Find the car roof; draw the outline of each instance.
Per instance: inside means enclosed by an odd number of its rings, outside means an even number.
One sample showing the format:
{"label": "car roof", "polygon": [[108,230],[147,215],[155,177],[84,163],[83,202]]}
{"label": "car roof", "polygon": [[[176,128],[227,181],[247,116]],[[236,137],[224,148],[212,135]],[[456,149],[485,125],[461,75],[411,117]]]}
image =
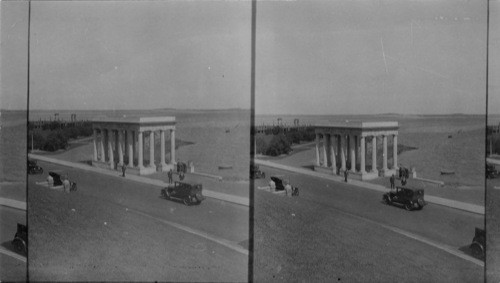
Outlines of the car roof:
{"label": "car roof", "polygon": [[276,178],[281,179],[285,178],[285,175],[271,175],[270,178]]}
{"label": "car roof", "polygon": [[417,188],[403,187],[397,186],[398,189],[406,190],[410,190],[415,192],[418,191],[424,191],[423,189]]}
{"label": "car roof", "polygon": [[202,185],[202,183],[192,183],[188,182],[176,181],[176,183],[183,184],[185,184],[194,186],[198,185]]}

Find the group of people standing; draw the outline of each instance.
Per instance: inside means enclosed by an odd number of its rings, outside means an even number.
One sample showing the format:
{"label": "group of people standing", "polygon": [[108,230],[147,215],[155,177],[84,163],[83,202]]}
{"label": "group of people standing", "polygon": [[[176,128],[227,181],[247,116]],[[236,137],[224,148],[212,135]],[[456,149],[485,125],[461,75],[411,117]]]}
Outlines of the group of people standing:
{"label": "group of people standing", "polygon": [[[401,185],[404,186],[405,186],[409,177],[409,172],[408,168],[400,167],[398,173],[399,171],[399,178],[401,181]],[[390,180],[391,190],[395,188],[395,176],[393,173],[392,176],[391,175]]]}
{"label": "group of people standing", "polygon": [[[182,181],[183,181],[185,177],[185,173],[187,172],[187,166],[185,163],[181,162],[177,162],[176,168],[176,172],[179,176],[179,180]],[[173,183],[173,176],[174,174],[173,169],[170,169],[167,174],[169,184]],[[123,164],[121,170],[122,168],[122,177],[125,177],[126,175],[126,166],[127,165]]]}

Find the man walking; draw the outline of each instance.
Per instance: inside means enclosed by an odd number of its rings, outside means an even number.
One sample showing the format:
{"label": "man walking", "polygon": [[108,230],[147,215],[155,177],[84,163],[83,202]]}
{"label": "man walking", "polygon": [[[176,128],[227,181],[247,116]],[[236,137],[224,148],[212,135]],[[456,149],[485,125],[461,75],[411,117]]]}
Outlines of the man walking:
{"label": "man walking", "polygon": [[395,188],[395,177],[393,173],[392,176],[390,178],[390,182],[391,190]]}
{"label": "man walking", "polygon": [[345,182],[347,183],[348,181],[348,173],[349,175],[348,170],[345,170],[344,173]]}
{"label": "man walking", "polygon": [[125,177],[126,167],[124,163],[122,166],[122,177]]}

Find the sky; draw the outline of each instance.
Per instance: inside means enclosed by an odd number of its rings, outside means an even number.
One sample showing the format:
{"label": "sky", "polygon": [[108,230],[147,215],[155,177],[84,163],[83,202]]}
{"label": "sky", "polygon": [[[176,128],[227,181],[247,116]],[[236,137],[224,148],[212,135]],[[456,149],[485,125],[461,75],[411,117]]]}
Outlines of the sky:
{"label": "sky", "polygon": [[[308,1],[257,1],[255,114],[374,114],[389,113],[412,114],[484,114],[486,110],[486,0],[424,0],[410,1],[388,0],[338,0],[326,1],[312,0]],[[251,2],[244,1],[34,1],[31,8],[30,109],[152,109],[165,108],[198,109],[250,108],[251,34]],[[1,66],[0,109],[26,109],[27,76],[27,3],[19,1],[1,1]],[[499,29],[490,24],[489,98],[488,111],[500,114],[500,94],[495,74],[500,74],[499,37]],[[490,2],[490,23],[499,23],[499,0]]]}
{"label": "sky", "polygon": [[[162,1],[34,1],[31,6],[30,109],[156,109],[161,108],[202,109],[237,108],[250,109],[251,35],[251,2]],[[2,43],[2,58],[12,58],[2,62],[2,109],[22,108],[26,101],[26,63],[26,41],[23,37],[22,27],[26,28],[27,7],[25,3],[2,3],[2,21],[2,39],[9,37],[7,41]],[[13,59],[13,55],[23,60]]]}
{"label": "sky", "polygon": [[376,1],[278,1],[258,2],[257,8],[256,103],[255,110],[257,114],[374,114],[389,113],[412,114],[448,114],[453,113],[484,114],[486,110],[486,23],[487,8],[486,1],[478,0],[463,1],[459,0],[419,1],[380,0]]}

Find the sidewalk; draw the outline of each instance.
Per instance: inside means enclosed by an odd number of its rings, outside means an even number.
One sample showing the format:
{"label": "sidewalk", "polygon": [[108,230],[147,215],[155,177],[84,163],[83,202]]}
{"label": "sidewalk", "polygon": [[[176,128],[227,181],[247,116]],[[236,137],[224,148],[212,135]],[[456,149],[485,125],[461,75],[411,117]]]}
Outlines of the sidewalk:
{"label": "sidewalk", "polygon": [[[484,214],[485,210],[484,206],[477,205],[453,200],[438,197],[426,194],[425,199],[427,202],[461,210],[478,214]],[[339,182],[343,182],[343,178],[341,176],[331,175],[305,169],[293,167],[272,162],[257,159],[253,159],[255,163],[263,166],[271,167],[296,173],[312,176]],[[386,193],[389,189],[383,186],[365,182],[356,180],[349,180],[349,184],[364,188]]]}
{"label": "sidewalk", "polygon": [[[61,165],[80,169],[92,172],[120,178],[116,171],[108,170],[90,166],[88,165],[61,160],[43,156],[32,154],[28,154],[29,158],[37,159],[38,160]],[[217,192],[211,190],[203,189],[203,195],[207,197],[216,199],[237,204],[245,206],[249,206],[250,204],[249,198],[238,196]],[[152,185],[162,187],[167,187],[168,183],[161,180],[148,178],[146,177],[136,175],[128,174],[125,178],[131,180],[138,182]]]}
{"label": "sidewalk", "polygon": [[26,210],[26,202],[19,201],[11,199],[4,198],[0,198],[0,205],[14,208],[22,210]]}

